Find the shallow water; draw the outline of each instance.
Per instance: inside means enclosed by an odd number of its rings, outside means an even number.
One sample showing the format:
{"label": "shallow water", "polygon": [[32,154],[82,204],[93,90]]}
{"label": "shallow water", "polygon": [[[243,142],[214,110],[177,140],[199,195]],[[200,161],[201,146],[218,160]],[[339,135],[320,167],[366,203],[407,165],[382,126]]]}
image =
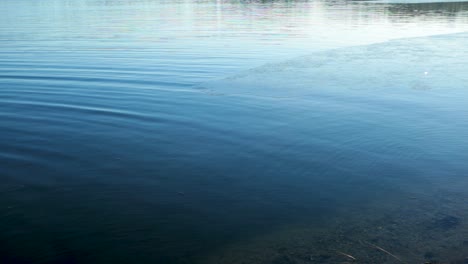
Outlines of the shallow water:
{"label": "shallow water", "polygon": [[339,263],[350,259],[336,251],[353,255],[362,263],[397,263],[396,259],[372,246],[377,244],[410,264],[433,260],[461,263],[468,253],[466,196],[468,114],[466,77],[464,68],[466,40],[468,28],[468,2],[424,3],[396,3],[347,1],[120,1],[3,0],[0,7],[0,263]]}

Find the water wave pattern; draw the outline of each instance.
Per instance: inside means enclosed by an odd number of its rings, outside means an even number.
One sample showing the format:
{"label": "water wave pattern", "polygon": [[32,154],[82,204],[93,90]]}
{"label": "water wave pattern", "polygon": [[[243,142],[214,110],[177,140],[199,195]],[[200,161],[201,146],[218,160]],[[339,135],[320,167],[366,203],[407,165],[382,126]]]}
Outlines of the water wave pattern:
{"label": "water wave pattern", "polygon": [[[465,190],[467,136],[465,78],[462,72],[466,56],[463,35],[404,41],[318,53],[295,60],[267,65],[232,78],[206,82],[253,67],[316,51],[385,41],[393,38],[463,31],[467,26],[466,4],[451,5],[440,13],[438,4],[423,4],[416,6],[376,4],[352,1],[278,1],[52,0],[0,0],[0,263],[195,263],[196,257],[212,253],[213,249],[297,223],[327,225],[333,217],[346,221],[349,216],[370,216],[359,211],[371,200],[377,204],[398,203],[393,197],[406,197],[407,193],[423,193],[431,198],[431,186],[446,190]],[[445,192],[440,191],[434,204],[443,206]],[[348,210],[352,215],[338,215],[339,210]],[[452,238],[451,245],[463,243]]]}
{"label": "water wave pattern", "polygon": [[396,40],[383,43],[319,52],[278,63],[264,65],[229,77],[201,84],[200,88],[212,93],[249,96],[285,98],[306,98],[320,96],[346,96],[345,101],[351,98],[372,96],[374,100],[383,97],[418,102],[417,98],[430,96],[458,98],[468,93],[467,83],[468,79],[464,65],[468,58],[468,52],[463,47],[468,44],[468,33],[428,37]]}

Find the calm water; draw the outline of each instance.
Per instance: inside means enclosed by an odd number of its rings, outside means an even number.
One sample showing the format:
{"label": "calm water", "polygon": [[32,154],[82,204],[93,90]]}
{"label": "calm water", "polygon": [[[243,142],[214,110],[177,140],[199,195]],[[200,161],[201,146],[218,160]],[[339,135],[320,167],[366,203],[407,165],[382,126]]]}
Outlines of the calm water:
{"label": "calm water", "polygon": [[[409,263],[440,260],[444,263],[461,263],[468,254],[467,156],[468,112],[463,57],[465,33],[455,38],[424,38],[413,44],[388,40],[468,32],[468,2],[416,3],[345,1],[281,1],[47,0],[1,0],[0,5],[0,263],[340,263],[351,259],[338,252],[354,255],[362,263],[400,263],[395,258],[371,245],[378,245]],[[412,85],[413,89],[396,92],[351,92],[362,83],[362,75],[380,85],[381,80],[405,86],[406,73],[430,74],[437,69],[446,75]],[[309,82],[303,66],[331,59],[330,69],[312,72],[319,83]],[[346,92],[329,93],[330,87],[350,86]],[[415,61],[428,67],[414,70]],[[446,80],[448,89],[437,89]],[[395,70],[391,77],[381,73]],[[409,55],[397,55],[406,48]]]}

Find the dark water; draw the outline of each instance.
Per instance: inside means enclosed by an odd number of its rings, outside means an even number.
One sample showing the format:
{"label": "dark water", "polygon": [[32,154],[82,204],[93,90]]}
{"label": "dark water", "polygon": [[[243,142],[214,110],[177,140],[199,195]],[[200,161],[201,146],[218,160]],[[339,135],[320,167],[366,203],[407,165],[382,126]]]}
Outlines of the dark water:
{"label": "dark water", "polygon": [[[397,39],[464,32],[468,31],[468,2],[424,3],[392,3],[352,1],[214,1],[21,0],[0,1],[0,263],[338,263],[351,260],[337,251],[359,257],[360,263],[399,263],[397,259],[371,245],[378,245],[409,263],[432,261],[462,263],[468,252],[467,157],[468,111],[464,61],[465,34],[433,41],[430,37],[396,50],[367,45]],[[416,62],[425,67],[415,70],[420,74],[444,73],[413,85],[409,92],[340,92],[330,95],[327,87],[360,86],[363,77],[405,85]],[[335,59],[333,67],[316,73],[321,84],[307,82],[304,76],[284,75],[283,61],[315,52]],[[320,56],[292,62],[293,73],[320,61]],[[416,57],[400,56],[394,69],[388,63],[403,48]],[[224,77],[247,72],[242,82]],[[307,88],[296,86],[306,83],[316,87],[311,95]],[[382,72],[396,70],[390,79]],[[338,48],[337,53],[319,53]],[[371,81],[365,87],[376,87]]]}

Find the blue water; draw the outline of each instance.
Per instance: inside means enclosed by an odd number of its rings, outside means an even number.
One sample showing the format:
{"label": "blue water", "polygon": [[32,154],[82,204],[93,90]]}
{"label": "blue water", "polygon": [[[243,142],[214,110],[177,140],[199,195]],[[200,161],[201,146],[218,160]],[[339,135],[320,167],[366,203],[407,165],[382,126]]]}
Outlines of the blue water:
{"label": "blue water", "polygon": [[355,256],[362,263],[398,263],[397,259],[372,246],[378,245],[409,263],[463,261],[468,251],[468,218],[466,200],[468,110],[464,62],[468,56],[464,50],[468,28],[468,2],[422,3],[395,3],[351,1],[175,1],[153,0],[126,1],[108,0],[1,0],[0,5],[0,263],[340,263],[350,259],[337,251]]}

